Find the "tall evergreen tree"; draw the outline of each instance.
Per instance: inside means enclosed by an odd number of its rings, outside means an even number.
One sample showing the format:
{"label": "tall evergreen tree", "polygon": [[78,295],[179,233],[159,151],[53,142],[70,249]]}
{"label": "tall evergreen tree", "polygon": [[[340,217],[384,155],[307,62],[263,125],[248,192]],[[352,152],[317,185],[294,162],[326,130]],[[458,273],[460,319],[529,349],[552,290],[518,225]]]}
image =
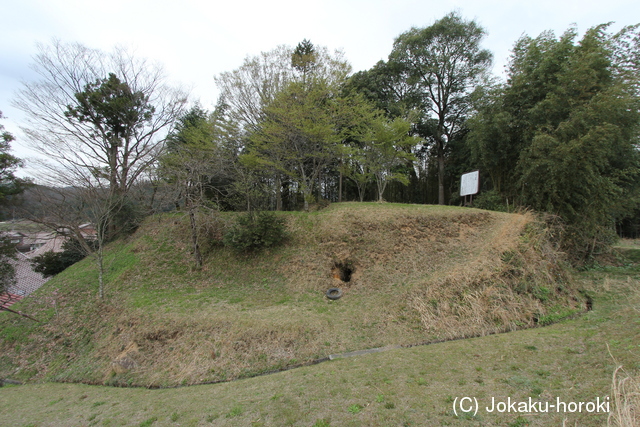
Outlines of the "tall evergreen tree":
{"label": "tall evergreen tree", "polygon": [[489,51],[481,48],[481,42],[486,32],[475,21],[466,21],[456,13],[451,13],[430,26],[423,28],[414,28],[402,34],[396,39],[389,61],[395,63],[406,77],[407,82],[420,97],[419,106],[426,108],[428,118],[424,123],[421,136],[434,139],[434,153],[438,163],[439,204],[445,204],[445,161],[448,142],[457,137],[463,128],[463,124],[470,112],[470,97],[471,93],[487,72],[493,58]]}
{"label": "tall evergreen tree", "polygon": [[[12,134],[4,130],[4,125],[0,125],[0,203],[4,202],[6,196],[17,194],[23,191],[26,181],[16,177],[15,172],[18,167],[22,166],[22,160],[10,154],[10,144],[14,139]],[[4,118],[0,110],[0,119]]]}
{"label": "tall evergreen tree", "polygon": [[[16,169],[22,165],[21,160],[10,154],[10,143],[14,138],[12,134],[4,130],[4,126],[0,124],[0,205],[6,202],[5,196],[17,194],[23,191],[26,182],[16,177],[14,173]],[[6,292],[15,282],[15,267],[10,261],[16,258],[16,250],[9,237],[0,232],[0,294]],[[1,111],[0,113],[0,119],[4,118]]]}
{"label": "tall evergreen tree", "polygon": [[291,59],[291,66],[301,74],[303,84],[306,84],[307,77],[313,73],[317,60],[316,50],[313,44],[309,40],[305,39],[297,45],[292,54]]}

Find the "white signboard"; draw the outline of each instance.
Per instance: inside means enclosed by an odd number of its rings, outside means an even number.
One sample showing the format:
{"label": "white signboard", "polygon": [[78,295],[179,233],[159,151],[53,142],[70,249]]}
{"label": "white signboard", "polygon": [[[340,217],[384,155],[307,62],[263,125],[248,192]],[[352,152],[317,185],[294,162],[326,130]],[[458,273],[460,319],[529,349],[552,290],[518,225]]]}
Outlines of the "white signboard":
{"label": "white signboard", "polygon": [[461,175],[461,181],[460,196],[473,195],[478,193],[479,189],[479,171],[471,172]]}

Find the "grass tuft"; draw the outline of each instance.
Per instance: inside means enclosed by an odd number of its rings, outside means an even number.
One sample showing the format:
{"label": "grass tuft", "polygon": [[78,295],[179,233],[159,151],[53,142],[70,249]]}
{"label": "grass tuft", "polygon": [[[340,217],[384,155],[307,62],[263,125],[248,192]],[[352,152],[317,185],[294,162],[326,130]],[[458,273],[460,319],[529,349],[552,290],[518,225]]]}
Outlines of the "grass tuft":
{"label": "grass tuft", "polygon": [[640,381],[627,373],[623,370],[622,366],[618,366],[615,370],[612,377],[611,392],[613,409],[608,418],[608,425],[615,427],[632,427],[640,425]]}

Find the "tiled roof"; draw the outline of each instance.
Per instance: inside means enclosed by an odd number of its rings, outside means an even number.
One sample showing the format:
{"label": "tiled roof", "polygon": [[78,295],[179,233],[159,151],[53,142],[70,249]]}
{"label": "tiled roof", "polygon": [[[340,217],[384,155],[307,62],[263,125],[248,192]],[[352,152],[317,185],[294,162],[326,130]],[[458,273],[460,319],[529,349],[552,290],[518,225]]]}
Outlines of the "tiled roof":
{"label": "tiled roof", "polygon": [[6,294],[0,294],[0,309],[8,308],[9,307],[16,302],[17,302],[23,298],[21,295],[19,295],[8,293],[4,293]]}
{"label": "tiled roof", "polygon": [[[32,293],[48,281],[48,278],[44,278],[41,273],[33,272],[30,260],[34,257],[43,254],[48,251],[61,252],[63,243],[69,238],[62,233],[47,231],[19,232],[14,230],[9,233],[4,232],[0,233],[6,235],[10,234],[14,237],[20,237],[21,243],[19,249],[26,252],[16,251],[17,259],[8,261],[14,265],[15,269],[15,284],[9,286],[7,290],[9,294],[22,298]],[[95,236],[95,231],[93,225],[88,223],[81,226],[83,236],[86,238],[91,238]]]}
{"label": "tiled roof", "polygon": [[49,280],[48,278],[44,278],[41,273],[34,272],[32,269],[29,258],[23,254],[17,253],[18,259],[10,261],[15,266],[15,284],[10,286],[8,290],[11,293],[23,296],[27,296],[36,290]]}
{"label": "tiled roof", "polygon": [[[63,243],[67,240],[67,237],[53,233],[49,233],[45,234],[38,234],[31,238],[33,240],[28,242],[33,245],[35,249],[29,252],[25,253],[29,258],[36,256],[41,255],[48,251],[59,252],[63,251],[62,247]],[[27,238],[24,242],[27,243]]]}
{"label": "tiled roof", "polygon": [[17,260],[9,260],[15,266],[15,283],[9,286],[6,293],[0,294],[0,309],[8,308],[12,305],[33,292],[43,285],[49,279],[43,277],[42,274],[33,271],[28,257],[23,254],[19,253]]}

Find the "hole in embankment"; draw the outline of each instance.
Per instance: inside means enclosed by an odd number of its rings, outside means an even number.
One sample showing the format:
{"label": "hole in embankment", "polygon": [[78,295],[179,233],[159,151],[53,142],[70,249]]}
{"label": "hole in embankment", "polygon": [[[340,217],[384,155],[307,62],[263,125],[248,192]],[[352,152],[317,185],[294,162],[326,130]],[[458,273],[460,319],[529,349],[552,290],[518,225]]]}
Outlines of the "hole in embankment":
{"label": "hole in embankment", "polygon": [[355,270],[351,262],[348,261],[344,262],[336,262],[332,271],[333,277],[338,279],[346,283],[350,282],[353,274]]}
{"label": "hole in embankment", "polygon": [[587,296],[586,303],[586,307],[587,311],[589,311],[593,310],[593,299],[591,296]]}

